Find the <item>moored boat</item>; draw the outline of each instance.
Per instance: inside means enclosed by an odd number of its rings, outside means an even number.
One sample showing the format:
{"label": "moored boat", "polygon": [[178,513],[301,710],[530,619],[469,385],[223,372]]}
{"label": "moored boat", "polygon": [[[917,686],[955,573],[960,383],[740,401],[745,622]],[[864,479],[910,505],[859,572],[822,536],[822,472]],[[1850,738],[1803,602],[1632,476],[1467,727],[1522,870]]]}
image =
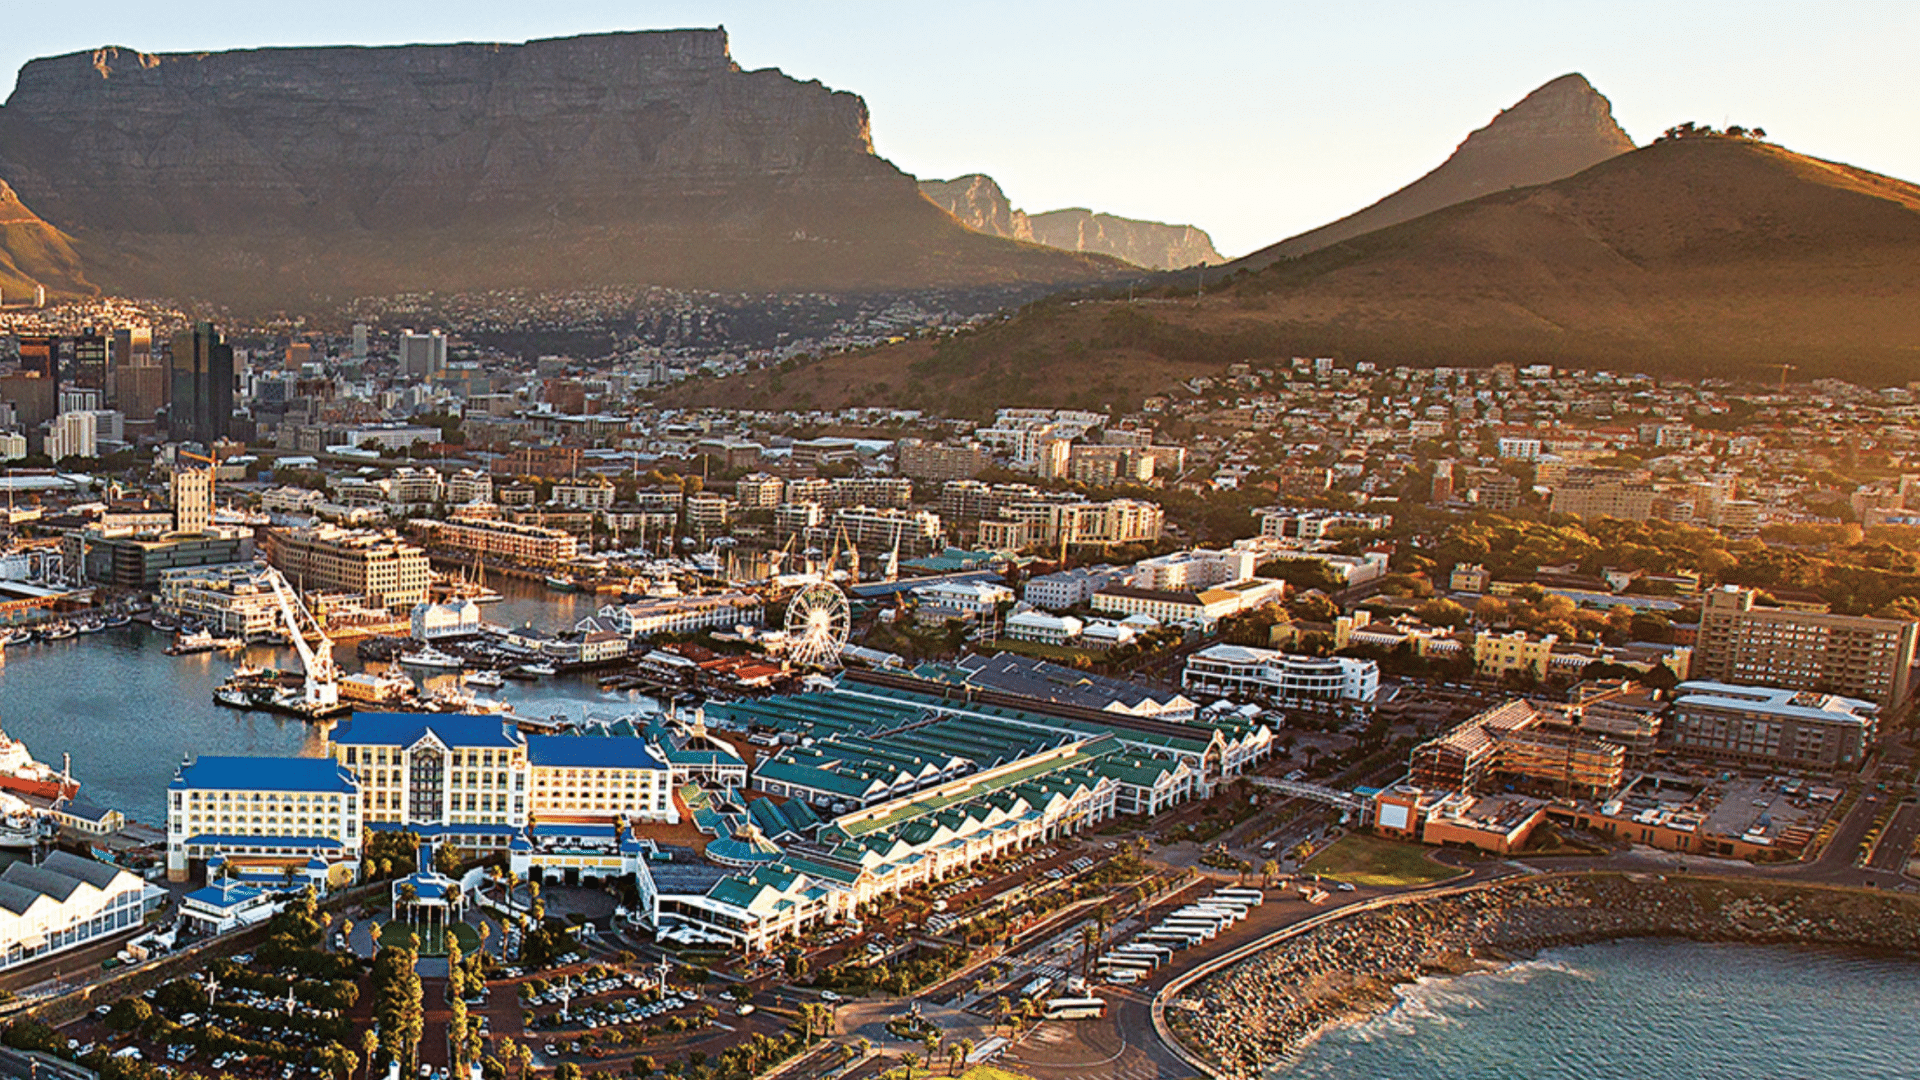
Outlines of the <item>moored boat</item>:
{"label": "moored boat", "polygon": [[480,670],[466,673],[463,678],[467,685],[496,689],[505,686],[505,679],[499,672],[490,670]]}
{"label": "moored boat", "polygon": [[64,772],[55,770],[33,758],[24,744],[0,731],[0,791],[29,795],[52,800],[64,796],[70,798],[77,794],[79,785]]}
{"label": "moored boat", "polygon": [[402,665],[416,667],[446,669],[458,669],[465,663],[458,657],[430,646],[425,646],[416,651],[402,653],[398,659]]}

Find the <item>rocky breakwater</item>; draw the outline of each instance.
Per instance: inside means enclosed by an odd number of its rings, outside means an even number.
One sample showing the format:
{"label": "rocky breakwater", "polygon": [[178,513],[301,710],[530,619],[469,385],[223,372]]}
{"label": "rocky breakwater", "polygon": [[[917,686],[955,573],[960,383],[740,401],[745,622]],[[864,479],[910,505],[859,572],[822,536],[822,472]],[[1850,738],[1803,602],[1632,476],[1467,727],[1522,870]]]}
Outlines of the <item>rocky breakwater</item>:
{"label": "rocky breakwater", "polygon": [[274,305],[333,295],[660,283],[695,287],[832,289],[1087,280],[1118,271],[1114,263],[980,236],[920,198],[914,180],[872,152],[867,106],[858,96],[769,70],[743,71],[732,61],[724,30],[686,30],[593,35],[522,43],[271,49],[158,55],[111,47],[28,62],[0,115],[0,174],[43,219],[73,238],[92,275],[109,291]]}
{"label": "rocky breakwater", "polygon": [[1585,876],[1540,878],[1365,910],[1316,926],[1202,980],[1167,1005],[1166,1018],[1176,1038],[1222,1077],[1247,1077],[1292,1053],[1325,1026],[1386,1009],[1396,1001],[1395,987],[1425,975],[1458,973],[1553,946],[1638,937],[1683,937],[1697,940],[1828,946],[1920,953],[1920,901],[1901,895],[1715,879]]}

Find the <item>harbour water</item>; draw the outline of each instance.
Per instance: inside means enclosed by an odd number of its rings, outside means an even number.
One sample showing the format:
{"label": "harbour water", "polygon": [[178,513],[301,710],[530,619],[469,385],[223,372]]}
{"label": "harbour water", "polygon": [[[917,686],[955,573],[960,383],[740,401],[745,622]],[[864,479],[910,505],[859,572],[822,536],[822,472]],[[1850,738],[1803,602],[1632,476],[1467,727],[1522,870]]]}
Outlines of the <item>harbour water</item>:
{"label": "harbour water", "polygon": [[1665,940],[1633,940],[1550,951],[1536,959],[1488,973],[1426,981],[1402,988],[1400,1004],[1376,1018],[1327,1032],[1295,1061],[1269,1074],[1277,1080],[1347,1080],[1364,1077],[1440,1080],[1755,1080],[1812,1077],[1828,1080],[1883,1080],[1920,1075],[1920,1030],[1912,1021],[1920,1002],[1920,961],[1816,951]]}
{"label": "harbour water", "polygon": [[[213,653],[176,657],[164,655],[172,636],[138,624],[60,641],[12,647],[0,663],[0,729],[25,742],[38,759],[59,769],[62,753],[71,754],[73,774],[82,784],[81,799],[96,805],[115,808],[146,824],[164,828],[165,788],[184,754],[278,755],[320,752],[319,734],[297,719],[260,712],[240,712],[213,703],[212,692],[241,663],[297,670],[298,658],[290,648],[253,647],[232,656]],[[508,702],[522,715],[615,716],[652,705],[638,694],[601,692],[591,677],[562,677],[532,683],[510,682],[502,689],[479,694]],[[550,592],[538,584],[506,581],[494,583],[506,598],[483,609],[490,622],[548,629],[568,628],[597,607],[594,597]],[[335,658],[346,672],[361,669],[351,644],[338,647]],[[441,672],[422,681],[435,686],[458,676]]]}

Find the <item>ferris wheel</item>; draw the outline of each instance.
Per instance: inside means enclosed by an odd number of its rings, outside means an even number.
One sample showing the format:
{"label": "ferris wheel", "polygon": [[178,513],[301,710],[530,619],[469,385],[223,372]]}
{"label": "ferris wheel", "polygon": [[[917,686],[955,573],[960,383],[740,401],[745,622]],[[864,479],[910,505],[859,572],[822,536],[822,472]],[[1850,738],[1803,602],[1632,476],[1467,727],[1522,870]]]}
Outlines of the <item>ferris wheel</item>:
{"label": "ferris wheel", "polygon": [[845,594],[830,582],[815,582],[795,593],[788,602],[785,626],[790,641],[789,654],[797,664],[816,667],[836,667],[848,642],[851,612]]}

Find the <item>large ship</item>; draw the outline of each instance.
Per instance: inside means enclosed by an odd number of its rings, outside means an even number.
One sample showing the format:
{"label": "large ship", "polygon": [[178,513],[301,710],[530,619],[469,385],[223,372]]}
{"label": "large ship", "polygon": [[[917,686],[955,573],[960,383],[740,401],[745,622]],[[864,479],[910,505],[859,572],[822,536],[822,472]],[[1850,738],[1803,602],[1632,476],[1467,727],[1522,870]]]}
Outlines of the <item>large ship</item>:
{"label": "large ship", "polygon": [[57,771],[34,759],[24,744],[0,731],[0,791],[36,796],[51,800],[74,797],[80,787],[66,771]]}

